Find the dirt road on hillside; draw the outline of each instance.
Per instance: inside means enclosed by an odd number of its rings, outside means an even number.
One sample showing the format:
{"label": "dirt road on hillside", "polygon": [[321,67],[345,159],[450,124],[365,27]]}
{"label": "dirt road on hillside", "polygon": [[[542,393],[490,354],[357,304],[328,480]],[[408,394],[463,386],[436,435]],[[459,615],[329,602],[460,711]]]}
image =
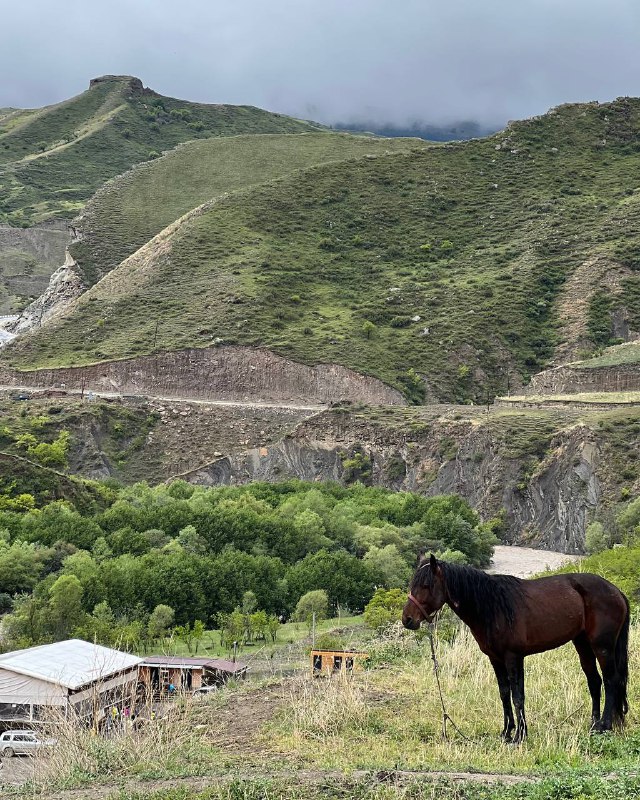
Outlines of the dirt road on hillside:
{"label": "dirt road on hillside", "polygon": [[[110,392],[103,392],[75,389],[58,389],[59,391],[63,391],[68,395],[113,399],[133,398],[148,401],[154,401],[166,403],[186,403],[210,406],[221,406],[256,409],[265,408],[279,408],[287,410],[316,412],[324,410],[327,406],[321,405],[308,405],[281,403],[262,401],[239,401],[169,397],[150,395],[133,395]],[[34,394],[46,391],[52,387],[26,387],[1,385],[0,392]]]}

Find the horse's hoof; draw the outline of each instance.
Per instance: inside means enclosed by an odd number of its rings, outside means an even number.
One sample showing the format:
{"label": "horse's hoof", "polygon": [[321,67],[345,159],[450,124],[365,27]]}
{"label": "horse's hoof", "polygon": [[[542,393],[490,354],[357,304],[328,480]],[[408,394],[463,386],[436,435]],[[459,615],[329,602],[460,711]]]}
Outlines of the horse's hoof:
{"label": "horse's hoof", "polygon": [[612,728],[603,726],[602,722],[599,722],[592,726],[590,733],[593,735],[599,735],[613,732],[612,731]]}

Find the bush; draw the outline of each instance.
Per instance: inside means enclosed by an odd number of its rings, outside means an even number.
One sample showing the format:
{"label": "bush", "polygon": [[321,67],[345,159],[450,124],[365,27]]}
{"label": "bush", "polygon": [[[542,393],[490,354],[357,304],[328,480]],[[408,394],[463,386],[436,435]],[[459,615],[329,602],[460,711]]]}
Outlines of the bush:
{"label": "bush", "polygon": [[398,621],[401,615],[403,607],[406,602],[406,593],[402,590],[397,588],[385,590],[381,588],[376,590],[375,594],[364,610],[364,619],[367,626],[378,632],[380,632],[392,624]]}
{"label": "bush", "polygon": [[321,589],[307,592],[299,600],[294,611],[293,620],[300,622],[305,622],[310,626],[312,625],[314,612],[317,623],[327,617],[328,607],[328,597],[326,591]]}
{"label": "bush", "polygon": [[374,323],[368,320],[363,323],[362,327],[362,331],[366,339],[370,339],[376,330],[376,327]]}
{"label": "bush", "polygon": [[602,524],[596,521],[592,523],[587,527],[585,541],[586,550],[589,555],[601,552],[607,548],[609,544],[609,541]]}

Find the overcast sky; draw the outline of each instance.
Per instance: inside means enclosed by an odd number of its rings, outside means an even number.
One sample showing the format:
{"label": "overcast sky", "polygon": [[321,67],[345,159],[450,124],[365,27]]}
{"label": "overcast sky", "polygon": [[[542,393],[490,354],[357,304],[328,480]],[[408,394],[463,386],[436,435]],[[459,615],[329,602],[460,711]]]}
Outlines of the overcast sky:
{"label": "overcast sky", "polygon": [[402,125],[417,120],[436,124],[471,119],[490,125],[543,112],[552,106],[566,101],[607,100],[622,95],[640,95],[640,0],[20,0],[0,0],[0,106],[35,107],[59,101],[86,89],[90,78],[107,73],[132,74],[160,93],[198,101],[249,104],[329,123],[365,120]]}

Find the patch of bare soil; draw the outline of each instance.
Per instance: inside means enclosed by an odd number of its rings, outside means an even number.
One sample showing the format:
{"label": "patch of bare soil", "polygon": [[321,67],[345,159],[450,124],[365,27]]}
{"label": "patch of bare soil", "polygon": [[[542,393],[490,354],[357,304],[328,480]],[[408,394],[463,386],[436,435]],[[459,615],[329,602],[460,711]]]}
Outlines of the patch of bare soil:
{"label": "patch of bare soil", "polygon": [[212,743],[219,748],[232,752],[258,754],[269,752],[261,738],[261,729],[263,725],[272,720],[277,713],[286,706],[290,700],[290,696],[283,682],[273,686],[231,694],[226,705],[213,711],[208,707],[207,712],[215,715],[215,727]]}
{"label": "patch of bare soil", "polygon": [[489,572],[501,574],[509,574],[521,578],[525,578],[548,569],[555,569],[565,564],[579,560],[580,556],[538,549],[514,546],[495,546],[494,555]]}

